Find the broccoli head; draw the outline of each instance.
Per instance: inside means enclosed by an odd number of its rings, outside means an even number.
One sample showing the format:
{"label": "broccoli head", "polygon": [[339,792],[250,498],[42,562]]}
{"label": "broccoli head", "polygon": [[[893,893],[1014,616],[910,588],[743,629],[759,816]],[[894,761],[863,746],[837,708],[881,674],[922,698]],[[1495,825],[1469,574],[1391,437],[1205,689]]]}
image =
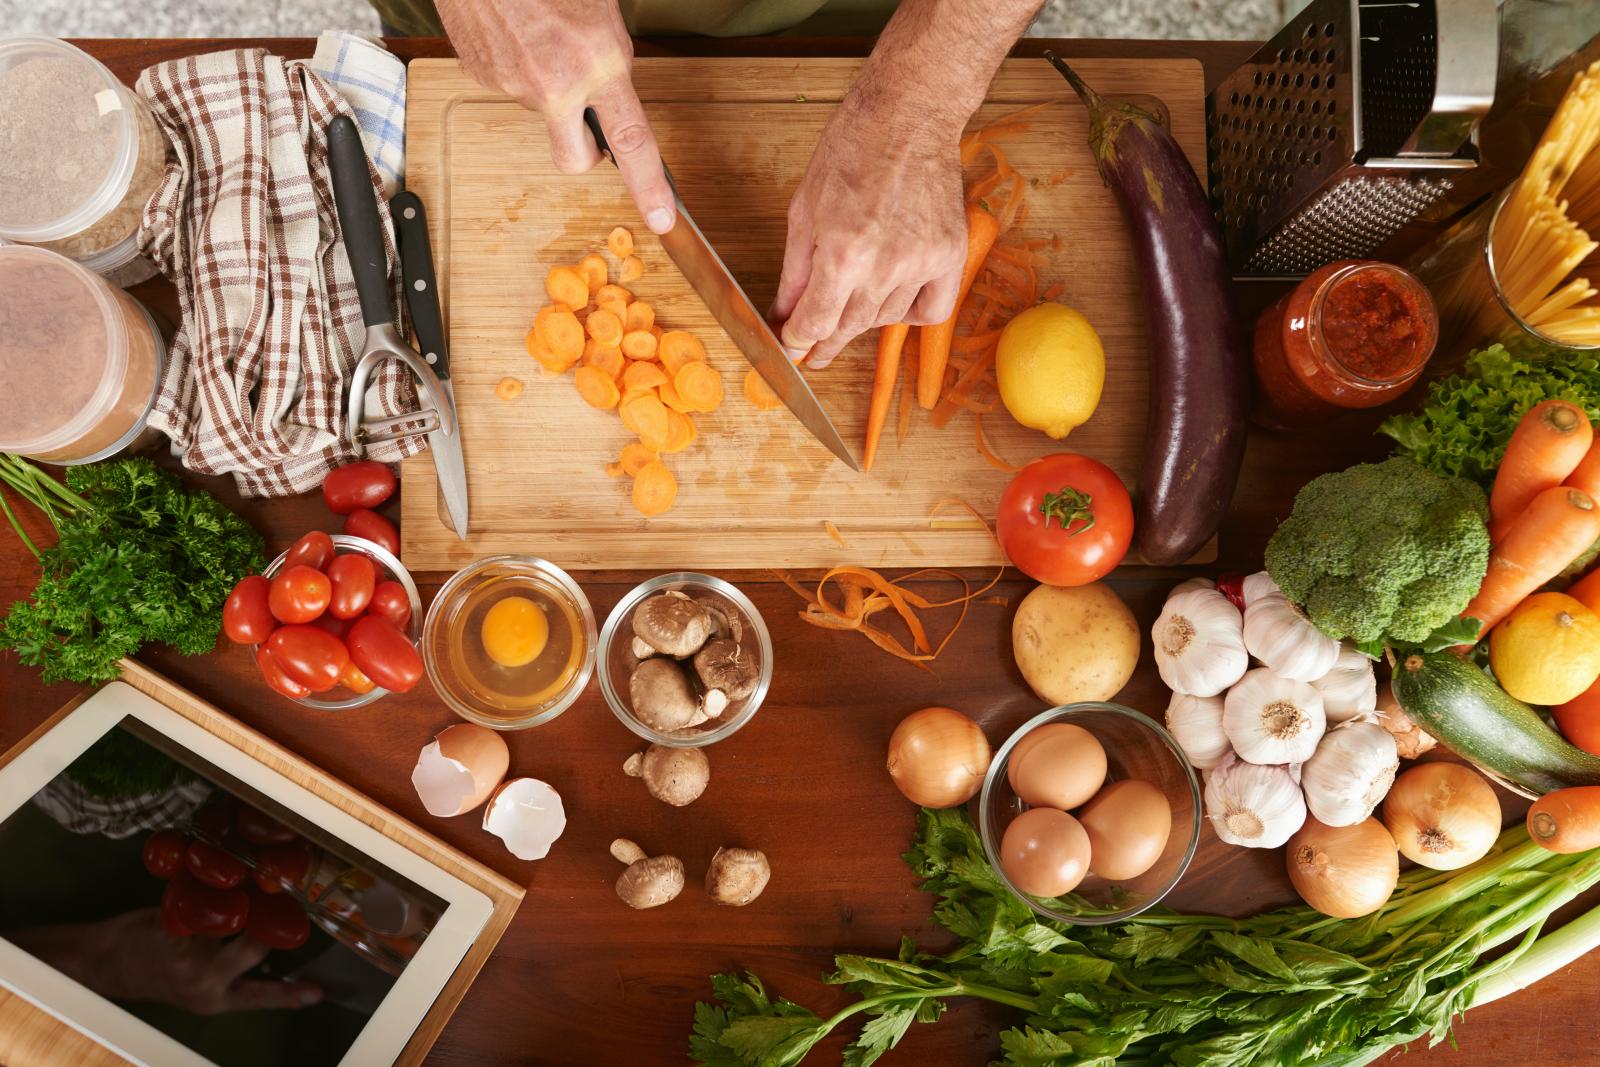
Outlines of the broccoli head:
{"label": "broccoli head", "polygon": [[1410,459],[1397,457],[1378,464],[1362,464],[1314,479],[1298,493],[1291,515],[1274,533],[1265,552],[1266,569],[1288,598],[1303,607],[1311,621],[1327,635],[1369,646],[1380,641],[1419,643],[1458,616],[1478,590],[1487,567],[1490,544],[1486,526],[1488,511],[1483,490],[1467,480],[1434,474]]}

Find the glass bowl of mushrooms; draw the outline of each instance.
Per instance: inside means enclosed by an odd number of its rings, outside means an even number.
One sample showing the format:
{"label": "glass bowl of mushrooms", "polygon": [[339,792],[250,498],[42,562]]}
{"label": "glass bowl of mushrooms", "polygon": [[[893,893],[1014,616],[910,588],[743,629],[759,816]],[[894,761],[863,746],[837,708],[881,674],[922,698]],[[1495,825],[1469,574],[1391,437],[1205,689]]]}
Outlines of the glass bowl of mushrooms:
{"label": "glass bowl of mushrooms", "polygon": [[740,590],[719,578],[697,573],[680,572],[662,575],[637,586],[622,598],[601,628],[597,653],[598,673],[604,697],[619,721],[645,740],[667,747],[702,747],[729,737],[755,716],[770,686],[773,664],[771,637],[758,610]]}

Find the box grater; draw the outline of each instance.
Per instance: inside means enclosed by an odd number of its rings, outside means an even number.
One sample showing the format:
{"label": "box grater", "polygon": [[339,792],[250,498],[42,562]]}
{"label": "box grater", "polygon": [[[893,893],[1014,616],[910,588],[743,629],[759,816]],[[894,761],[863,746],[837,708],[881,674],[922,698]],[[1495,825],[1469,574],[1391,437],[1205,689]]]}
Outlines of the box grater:
{"label": "box grater", "polygon": [[1251,275],[1304,275],[1335,259],[1366,257],[1449,190],[1453,176],[1477,164],[1475,129],[1494,99],[1498,54],[1499,16],[1495,0],[1313,0],[1248,61],[1218,85],[1208,100],[1212,194],[1234,270]]}

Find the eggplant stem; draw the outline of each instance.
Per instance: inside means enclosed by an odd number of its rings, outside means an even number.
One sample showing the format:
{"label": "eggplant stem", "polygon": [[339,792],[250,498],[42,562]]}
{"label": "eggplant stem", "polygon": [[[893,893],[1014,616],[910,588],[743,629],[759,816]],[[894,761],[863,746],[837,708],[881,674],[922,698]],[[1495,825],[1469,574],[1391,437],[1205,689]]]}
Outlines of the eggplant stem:
{"label": "eggplant stem", "polygon": [[1042,54],[1068,82],[1082,101],[1091,108],[1098,109],[1104,104],[1101,96],[1090,86],[1063,60],[1053,52],[1047,50]]}

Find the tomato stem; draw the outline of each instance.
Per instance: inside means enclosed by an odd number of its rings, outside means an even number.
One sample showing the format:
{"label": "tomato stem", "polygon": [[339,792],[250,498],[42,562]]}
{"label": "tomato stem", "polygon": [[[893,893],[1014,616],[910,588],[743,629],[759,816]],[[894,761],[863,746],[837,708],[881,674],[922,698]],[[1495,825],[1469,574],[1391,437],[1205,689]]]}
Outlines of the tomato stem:
{"label": "tomato stem", "polygon": [[[1054,518],[1060,521],[1062,528],[1072,537],[1093,527],[1096,521],[1092,506],[1092,497],[1087,493],[1072,487],[1066,487],[1058,492],[1045,494],[1038,511],[1045,517],[1045,525],[1048,529],[1050,519]],[[1080,521],[1084,524],[1075,529],[1070,528],[1073,523]]]}

